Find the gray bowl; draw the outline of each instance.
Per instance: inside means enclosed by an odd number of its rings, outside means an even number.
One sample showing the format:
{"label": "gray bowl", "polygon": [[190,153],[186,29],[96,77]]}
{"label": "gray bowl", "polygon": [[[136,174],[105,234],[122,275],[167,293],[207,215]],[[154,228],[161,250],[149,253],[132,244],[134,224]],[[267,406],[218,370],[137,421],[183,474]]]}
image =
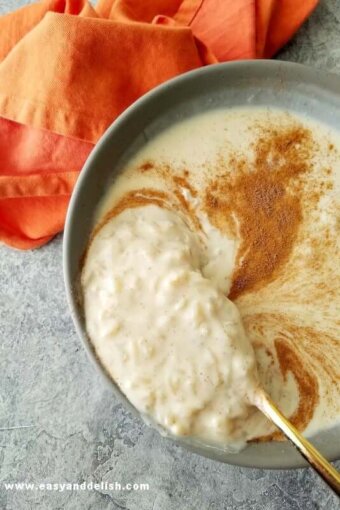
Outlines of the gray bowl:
{"label": "gray bowl", "polygon": [[[209,66],[187,73],[164,84],[145,95],[124,112],[111,126],[99,141],[85,164],[72,196],[67,216],[64,238],[64,272],[67,295],[75,327],[90,357],[107,380],[115,394],[133,412],[138,414],[115,384],[109,377],[96,357],[85,330],[84,316],[79,297],[79,275],[81,259],[88,241],[97,205],[128,158],[156,134],[174,123],[198,113],[219,107],[230,108],[237,106],[254,105],[277,107],[305,114],[334,128],[340,128],[340,77],[300,65],[284,62],[263,60],[259,61],[245,61]],[[238,454],[228,454],[218,449],[198,445],[189,440],[176,438],[176,442],[198,454],[235,465],[264,468],[289,468],[306,466],[305,462],[290,443],[273,443],[252,444]],[[314,443],[329,460],[340,458],[340,429],[338,427],[313,437]]]}

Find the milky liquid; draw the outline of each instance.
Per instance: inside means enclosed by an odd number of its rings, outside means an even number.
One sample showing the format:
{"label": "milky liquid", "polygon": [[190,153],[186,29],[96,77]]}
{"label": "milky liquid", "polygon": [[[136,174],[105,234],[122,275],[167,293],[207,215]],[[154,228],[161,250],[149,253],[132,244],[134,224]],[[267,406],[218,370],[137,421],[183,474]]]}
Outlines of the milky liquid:
{"label": "milky liquid", "polygon": [[[338,360],[339,350],[339,210],[340,136],[323,125],[276,110],[236,109],[209,112],[175,125],[153,139],[129,161],[101,204],[98,213],[99,224],[106,217],[105,224],[94,236],[85,264],[82,281],[87,329],[101,362],[135,407],[173,434],[193,436],[207,443],[238,444],[258,436],[270,439],[273,426],[249,404],[249,395],[256,385],[255,354],[260,382],[282,410],[301,429],[311,434],[338,423],[340,412]],[[278,130],[301,124],[309,130],[315,143],[303,184],[286,192],[299,195],[302,217],[291,252],[272,279],[248,290],[236,298],[236,307],[227,299],[236,269],[244,260],[237,257],[242,241],[241,219],[235,216],[232,229],[214,224],[205,207],[206,190],[213,180],[234,178],[240,167],[232,167],[231,157],[247,160],[251,172],[261,128],[268,125]],[[126,204],[109,217],[110,213],[127,196]],[[320,187],[324,190],[315,198],[314,190]],[[245,327],[245,335],[238,311]]]}

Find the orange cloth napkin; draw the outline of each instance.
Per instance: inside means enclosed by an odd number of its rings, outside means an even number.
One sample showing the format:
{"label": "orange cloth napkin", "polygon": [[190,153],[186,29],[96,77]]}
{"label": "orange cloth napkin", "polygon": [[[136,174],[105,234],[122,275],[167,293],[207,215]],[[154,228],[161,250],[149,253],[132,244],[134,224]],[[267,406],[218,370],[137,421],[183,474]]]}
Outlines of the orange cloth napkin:
{"label": "orange cloth napkin", "polygon": [[27,249],[42,245],[62,230],[69,199],[80,170],[93,146],[104,131],[125,108],[139,97],[160,83],[179,74],[214,62],[238,59],[268,58],[273,56],[292,36],[317,4],[317,0],[100,0],[95,8],[85,0],[45,0],[29,5],[0,18],[0,240],[16,248]]}

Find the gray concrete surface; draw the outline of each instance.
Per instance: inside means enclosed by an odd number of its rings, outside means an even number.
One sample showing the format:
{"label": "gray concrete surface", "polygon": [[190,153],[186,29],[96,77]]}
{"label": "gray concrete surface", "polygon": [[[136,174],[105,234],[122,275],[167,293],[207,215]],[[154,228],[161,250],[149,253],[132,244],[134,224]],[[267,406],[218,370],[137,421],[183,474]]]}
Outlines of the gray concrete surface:
{"label": "gray concrete surface", "polygon": [[[0,508],[8,510],[42,509],[47,510],[111,510],[115,509],[142,510],[302,510],[322,509],[333,510],[340,507],[337,500],[311,470],[275,471],[236,468],[201,458],[185,451],[159,436],[135,419],[118,404],[90,363],[75,333],[66,303],[62,277],[62,236],[58,236],[52,243],[38,250],[24,253],[0,246]],[[309,64],[325,70],[340,72],[340,0],[323,0],[319,7],[292,42],[280,53],[279,58]],[[111,491],[101,488],[91,491],[5,490],[2,482],[23,482],[43,483],[90,482],[149,483],[149,491]],[[0,14],[18,7],[26,0],[0,0]]]}

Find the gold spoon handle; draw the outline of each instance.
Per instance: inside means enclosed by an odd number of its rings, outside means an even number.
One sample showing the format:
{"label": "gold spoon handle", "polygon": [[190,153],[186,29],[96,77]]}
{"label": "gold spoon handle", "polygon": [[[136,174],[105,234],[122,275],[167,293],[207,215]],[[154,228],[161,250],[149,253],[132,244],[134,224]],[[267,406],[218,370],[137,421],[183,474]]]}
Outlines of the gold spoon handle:
{"label": "gold spoon handle", "polygon": [[318,473],[330,487],[334,490],[337,495],[340,495],[340,474],[321,454],[308,440],[303,437],[300,433],[283,415],[276,406],[268,395],[261,391],[258,391],[256,398],[256,405],[283,433],[296,447],[302,455]]}

